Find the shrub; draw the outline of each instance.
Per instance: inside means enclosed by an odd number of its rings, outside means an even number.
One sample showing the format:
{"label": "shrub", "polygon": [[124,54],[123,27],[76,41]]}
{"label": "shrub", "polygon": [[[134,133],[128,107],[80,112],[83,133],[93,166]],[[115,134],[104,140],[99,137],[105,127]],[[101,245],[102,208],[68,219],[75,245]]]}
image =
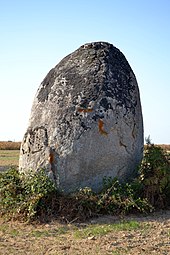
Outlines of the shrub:
{"label": "shrub", "polygon": [[112,180],[110,178],[104,180],[104,188],[103,190],[99,195],[98,205],[102,213],[117,214],[126,214],[132,212],[145,212],[152,211],[152,207],[147,201],[145,198],[138,197],[137,194],[135,186],[129,183],[120,183],[116,178]]}
{"label": "shrub", "polygon": [[170,198],[169,200],[170,194],[170,163],[168,159],[166,151],[162,148],[151,143],[150,139],[147,139],[147,142],[144,155],[143,160],[140,167],[140,177],[139,177],[142,187],[142,196],[146,198],[147,198],[151,205],[155,206],[153,207],[163,208],[169,205],[170,205]]}
{"label": "shrub", "polygon": [[18,170],[14,169],[11,169],[6,172],[0,173],[0,215],[7,215],[10,217],[21,217],[30,220],[35,219],[38,211],[42,211],[44,205],[43,201],[45,200],[54,193],[54,197],[57,191],[53,183],[42,170],[33,174],[33,172],[26,176],[19,174]]}
{"label": "shrub", "polygon": [[18,171],[15,169],[11,169],[6,172],[4,172],[0,173],[0,213],[3,214],[8,214],[10,211],[10,213],[16,210],[17,205],[22,201],[23,195],[23,191],[22,182],[19,175]]}

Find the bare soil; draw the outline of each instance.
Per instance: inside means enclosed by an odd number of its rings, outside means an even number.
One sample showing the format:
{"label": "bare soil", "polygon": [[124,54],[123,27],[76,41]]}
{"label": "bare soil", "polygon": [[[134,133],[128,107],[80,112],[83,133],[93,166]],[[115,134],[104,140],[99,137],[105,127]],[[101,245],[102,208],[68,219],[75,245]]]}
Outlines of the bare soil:
{"label": "bare soil", "polygon": [[[67,255],[92,254],[96,255],[97,254],[107,255],[111,254],[118,255],[131,254],[149,255],[153,254],[160,255],[170,255],[170,210],[159,212],[157,212],[151,215],[145,217],[132,215],[122,219],[118,217],[110,216],[103,216],[84,223],[74,224],[62,224],[56,221],[46,224],[27,224],[14,221],[6,222],[0,218],[0,255],[6,255],[10,254],[17,255],[33,255],[31,254],[40,255],[58,255],[63,254]],[[103,231],[92,235],[93,232],[88,232],[83,236],[77,234],[86,229],[90,226],[92,228],[98,226],[104,229],[112,224],[115,224],[123,220],[124,221],[134,221],[140,224],[138,228],[123,230],[114,228],[108,233],[106,229],[106,234],[103,234]]]}

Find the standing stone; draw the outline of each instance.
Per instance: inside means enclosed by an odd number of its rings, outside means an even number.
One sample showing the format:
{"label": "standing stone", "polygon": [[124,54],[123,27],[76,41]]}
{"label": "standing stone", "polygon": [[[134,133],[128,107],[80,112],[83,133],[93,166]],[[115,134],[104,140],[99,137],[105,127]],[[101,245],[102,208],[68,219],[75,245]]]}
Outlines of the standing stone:
{"label": "standing stone", "polygon": [[83,45],[71,54],[66,57],[49,72],[41,84],[34,99],[28,128],[23,139],[21,147],[19,167],[21,172],[26,172],[32,170],[36,171],[41,168],[44,168],[46,172],[54,181],[59,189],[67,193],[83,187],[88,186],[97,191],[101,190],[103,177],[117,177],[122,181],[126,180],[134,176],[137,166],[140,162],[143,154],[143,123],[139,92],[137,82],[134,74],[124,55],[115,47],[111,44],[104,42],[96,42]]}

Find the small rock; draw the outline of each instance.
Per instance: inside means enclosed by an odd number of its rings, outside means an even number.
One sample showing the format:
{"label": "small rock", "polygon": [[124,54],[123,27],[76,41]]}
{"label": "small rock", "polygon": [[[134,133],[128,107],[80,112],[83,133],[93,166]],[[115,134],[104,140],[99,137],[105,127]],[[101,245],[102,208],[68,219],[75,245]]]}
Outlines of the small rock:
{"label": "small rock", "polygon": [[88,240],[96,240],[96,237],[94,236],[90,236],[89,235]]}

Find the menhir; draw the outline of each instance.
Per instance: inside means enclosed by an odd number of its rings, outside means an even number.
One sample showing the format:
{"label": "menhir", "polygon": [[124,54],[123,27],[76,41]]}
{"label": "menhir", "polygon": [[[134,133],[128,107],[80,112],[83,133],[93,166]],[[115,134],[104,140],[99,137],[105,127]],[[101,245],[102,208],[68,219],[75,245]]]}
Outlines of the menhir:
{"label": "menhir", "polygon": [[143,124],[141,106],[138,85],[134,74],[124,55],[115,47],[111,44],[104,42],[87,43],[74,52],[67,56],[49,72],[41,84],[36,94],[33,104],[30,118],[28,128],[24,136],[21,147],[19,167],[21,172],[26,172],[31,170],[38,171],[41,167],[51,177],[56,184],[58,188],[66,193],[75,191],[86,186],[90,187],[95,191],[101,191],[103,179],[105,177],[117,178],[122,181],[132,178],[137,172],[137,167],[140,162],[143,155]]}

